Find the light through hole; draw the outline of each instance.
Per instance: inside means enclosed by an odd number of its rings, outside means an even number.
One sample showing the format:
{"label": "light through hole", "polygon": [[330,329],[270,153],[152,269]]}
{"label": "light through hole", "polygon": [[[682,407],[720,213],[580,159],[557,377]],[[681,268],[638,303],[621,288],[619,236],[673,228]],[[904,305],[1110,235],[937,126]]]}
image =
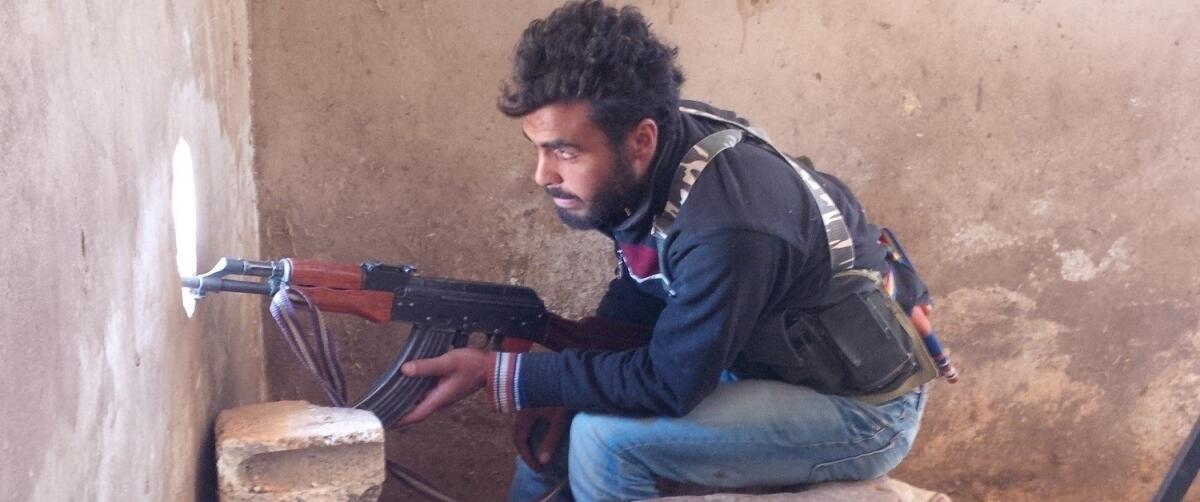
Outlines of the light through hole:
{"label": "light through hole", "polygon": [[[196,275],[197,261],[197,227],[195,179],[190,146],[181,138],[178,142],[174,152],[172,164],[172,187],[171,198],[177,254],[177,266],[180,276]],[[186,315],[190,318],[194,313],[196,302],[190,290],[182,289],[182,302]]]}

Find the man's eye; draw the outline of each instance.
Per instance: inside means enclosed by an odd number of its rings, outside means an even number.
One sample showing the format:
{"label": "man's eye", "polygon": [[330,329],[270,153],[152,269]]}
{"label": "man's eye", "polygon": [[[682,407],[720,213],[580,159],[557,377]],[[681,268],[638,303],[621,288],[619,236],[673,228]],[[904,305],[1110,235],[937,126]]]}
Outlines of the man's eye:
{"label": "man's eye", "polygon": [[578,153],[572,149],[564,148],[556,149],[556,153],[559,158],[563,160],[571,160],[577,157]]}

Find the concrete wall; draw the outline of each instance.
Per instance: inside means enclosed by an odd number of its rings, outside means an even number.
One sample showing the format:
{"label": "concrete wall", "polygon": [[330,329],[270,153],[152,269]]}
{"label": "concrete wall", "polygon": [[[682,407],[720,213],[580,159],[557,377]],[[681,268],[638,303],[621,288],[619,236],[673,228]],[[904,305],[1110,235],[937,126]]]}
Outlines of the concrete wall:
{"label": "concrete wall", "polygon": [[[876,220],[897,229],[940,297],[938,320],[965,374],[958,386],[938,385],[916,451],[897,474],[911,483],[948,492],[958,500],[1132,500],[1149,498],[1200,409],[1199,275],[1189,265],[1200,226],[1200,97],[1200,42],[1194,29],[1200,18],[1195,2],[982,1],[978,2],[698,1],[637,1],[662,36],[678,45],[688,79],[685,94],[735,109],[766,127],[790,152],[806,154],[855,188]],[[546,13],[558,2],[276,1],[253,3],[254,109],[264,251],[268,255],[417,263],[427,275],[520,282],[537,288],[556,310],[577,316],[590,310],[612,268],[604,239],[563,230],[531,176],[534,156],[516,124],[493,110],[498,83],[508,75],[512,47],[527,21]],[[389,440],[391,451],[465,499],[495,499],[506,485],[512,453],[505,420],[488,414],[477,400]],[[387,331],[346,322],[344,339],[358,385],[388,362],[400,340]],[[307,396],[319,400],[273,330],[266,330],[273,397]],[[409,496],[393,486],[394,501]]]}
{"label": "concrete wall", "polygon": [[259,241],[252,171],[246,5],[240,0],[182,0],[162,2],[85,2],[10,0],[0,3],[0,228],[4,234],[0,266],[0,381],[5,382],[0,417],[0,499],[16,501],[114,500],[214,500],[211,424],[217,410],[265,398],[258,304],[215,297],[188,320],[181,305],[171,213],[172,155],[180,137],[191,145],[200,204],[198,254],[203,269],[223,253],[257,255]]}

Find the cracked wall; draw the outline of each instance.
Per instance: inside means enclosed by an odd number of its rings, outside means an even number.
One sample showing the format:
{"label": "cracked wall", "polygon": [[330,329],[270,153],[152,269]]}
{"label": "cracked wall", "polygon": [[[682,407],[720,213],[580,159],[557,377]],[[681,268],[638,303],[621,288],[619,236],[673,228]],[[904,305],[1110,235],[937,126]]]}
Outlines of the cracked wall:
{"label": "cracked wall", "polygon": [[[765,127],[786,150],[807,156],[854,187],[875,220],[897,230],[938,295],[937,320],[964,373],[959,386],[937,385],[917,448],[897,476],[962,500],[1133,500],[1153,494],[1179,444],[1200,412],[1200,316],[1196,298],[1200,279],[1187,265],[1200,229],[1200,114],[1200,42],[1194,30],[1200,11],[1194,2],[952,1],[869,3],[763,0],[691,2],[637,1],[662,37],[677,45],[688,80],[684,95],[734,109]],[[605,240],[561,229],[540,189],[530,181],[534,157],[516,124],[494,111],[498,85],[508,74],[512,47],[527,21],[548,13],[558,2],[435,2],[382,0],[345,2],[267,1],[253,3],[255,128],[265,254],[414,264],[430,275],[524,283],[538,289],[555,310],[578,316],[590,310],[613,266]],[[389,440],[389,451],[466,499],[494,499],[506,485],[512,457],[505,420],[490,414],[477,399]],[[346,353],[358,382],[382,369],[399,343],[392,330],[343,323]],[[272,329],[266,331],[273,396],[319,398]],[[393,485],[388,496],[401,501],[408,495]]]}
{"label": "cracked wall", "polygon": [[238,0],[181,0],[143,4],[17,0],[0,3],[0,224],[5,258],[0,263],[0,380],[6,382],[4,411],[0,415],[0,484],[4,500],[214,500],[216,491],[211,424],[218,410],[265,398],[265,379],[257,304],[225,298],[207,300],[189,321],[181,305],[171,213],[172,155],[181,137],[191,145],[199,202],[199,267],[205,269],[223,253],[257,255],[259,236],[252,169],[246,4]]}

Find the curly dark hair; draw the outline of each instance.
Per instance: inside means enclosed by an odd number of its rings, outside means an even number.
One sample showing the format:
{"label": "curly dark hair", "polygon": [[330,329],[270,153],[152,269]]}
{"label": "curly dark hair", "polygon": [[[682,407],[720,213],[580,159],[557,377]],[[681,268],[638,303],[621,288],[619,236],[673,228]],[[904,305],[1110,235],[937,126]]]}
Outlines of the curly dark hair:
{"label": "curly dark hair", "polygon": [[661,135],[668,135],[673,124],[671,118],[678,106],[683,75],[674,62],[678,49],[663,44],[656,38],[638,9],[629,5],[618,10],[597,0],[570,1],[545,18],[533,21],[523,33],[515,52],[512,89],[508,83],[503,84],[498,104],[500,111],[510,117],[521,117],[549,104],[586,100],[591,106],[590,117],[605,133],[612,146],[620,145],[626,133],[643,118],[651,118],[657,123]]}

